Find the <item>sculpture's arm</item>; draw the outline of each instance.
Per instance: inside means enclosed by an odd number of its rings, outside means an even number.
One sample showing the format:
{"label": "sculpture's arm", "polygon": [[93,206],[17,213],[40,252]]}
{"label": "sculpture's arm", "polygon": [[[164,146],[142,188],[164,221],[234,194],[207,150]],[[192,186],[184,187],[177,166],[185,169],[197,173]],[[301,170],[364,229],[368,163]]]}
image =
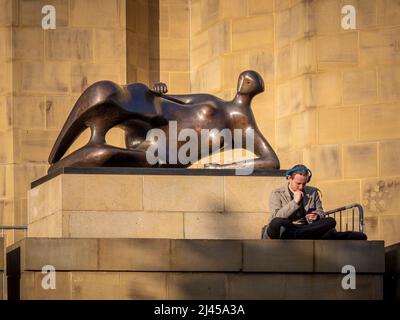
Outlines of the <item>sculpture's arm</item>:
{"label": "sculpture's arm", "polygon": [[166,93],[168,92],[167,85],[164,83],[155,83],[153,86],[152,91],[156,93],[157,94],[162,95],[162,97],[168,100],[170,100],[177,103],[188,104],[193,104],[208,101],[211,99],[215,99],[216,97],[209,94],[193,94],[171,95],[167,95]]}
{"label": "sculpture's arm", "polygon": [[207,168],[212,168],[219,169],[217,168],[228,169],[246,168],[265,169],[279,169],[280,165],[279,160],[276,154],[268,142],[261,133],[258,128],[253,128],[254,132],[254,151],[250,146],[250,149],[247,142],[246,144],[246,134],[244,129],[243,131],[242,140],[243,144],[243,148],[253,152],[258,158],[254,159],[241,161],[230,164],[221,165],[217,164],[209,164],[204,166]]}

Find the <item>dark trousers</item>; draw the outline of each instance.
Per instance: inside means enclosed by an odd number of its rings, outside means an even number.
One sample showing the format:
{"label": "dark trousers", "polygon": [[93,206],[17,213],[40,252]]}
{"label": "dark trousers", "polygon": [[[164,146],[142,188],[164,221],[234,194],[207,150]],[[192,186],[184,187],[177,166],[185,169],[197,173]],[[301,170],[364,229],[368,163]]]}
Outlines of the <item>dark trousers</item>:
{"label": "dark trousers", "polygon": [[[300,225],[302,224],[293,224],[288,218],[275,218],[271,220],[266,232],[271,239],[314,239],[337,240],[366,240],[367,238],[365,234],[358,232],[353,232],[349,231],[345,232],[338,232],[335,230],[336,222],[333,218],[328,217],[326,218],[321,218],[310,224]],[[282,225],[285,227],[284,232],[280,234]]]}

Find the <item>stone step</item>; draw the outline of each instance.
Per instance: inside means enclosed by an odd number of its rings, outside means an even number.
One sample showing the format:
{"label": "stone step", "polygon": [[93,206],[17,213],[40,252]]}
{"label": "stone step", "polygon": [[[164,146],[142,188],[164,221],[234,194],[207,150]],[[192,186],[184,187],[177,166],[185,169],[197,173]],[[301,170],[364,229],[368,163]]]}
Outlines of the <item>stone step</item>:
{"label": "stone step", "polygon": [[287,272],[314,273],[341,273],[343,265],[353,265],[357,273],[383,273],[385,270],[384,241],[375,241],[281,240],[212,240],[140,239],[116,239],[30,238],[26,238],[8,248],[7,253],[20,249],[20,271],[40,271],[44,265],[52,265],[59,271],[167,271],[252,272],[261,272],[282,273]]}
{"label": "stone step", "polygon": [[[328,241],[296,240],[215,240],[137,239],[27,238],[7,248],[9,287],[18,291],[19,298],[26,299],[383,299],[384,252],[383,241]],[[357,290],[343,290],[341,283],[343,278],[342,269],[343,265],[353,265],[356,271]],[[45,290],[42,286],[43,275],[42,268],[49,265],[54,267],[56,272],[56,290]],[[15,297],[15,292],[9,295]]]}
{"label": "stone step", "polygon": [[347,300],[356,299],[381,300],[383,296],[383,275],[371,274],[365,274],[357,275],[357,290],[344,290],[341,285],[344,274],[261,273],[195,272],[127,272],[65,271],[57,272],[56,283],[56,290],[43,290],[42,283],[44,275],[38,271],[24,271],[21,275],[21,299],[26,300],[71,299],[76,300],[105,299],[109,300],[132,299],[138,300],[145,299],[178,299],[221,300],[225,299],[236,300],[258,300],[311,299],[315,300],[336,299]]}

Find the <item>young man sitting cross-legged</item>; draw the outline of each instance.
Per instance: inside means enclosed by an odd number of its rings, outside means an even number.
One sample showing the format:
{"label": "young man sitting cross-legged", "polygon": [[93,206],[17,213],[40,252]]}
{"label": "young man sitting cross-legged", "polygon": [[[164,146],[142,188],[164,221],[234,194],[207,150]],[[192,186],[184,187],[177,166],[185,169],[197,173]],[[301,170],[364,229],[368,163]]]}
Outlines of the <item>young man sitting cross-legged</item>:
{"label": "young man sitting cross-legged", "polygon": [[367,236],[364,233],[347,231],[338,233],[335,229],[336,223],[335,219],[328,217],[322,217],[323,211],[322,205],[317,188],[305,185],[310,181],[312,174],[310,170],[304,165],[297,165],[287,171],[286,177],[288,181],[286,185],[275,190],[271,193],[270,200],[270,207],[271,217],[269,225],[264,229],[263,238],[268,239],[307,239],[366,240]]}

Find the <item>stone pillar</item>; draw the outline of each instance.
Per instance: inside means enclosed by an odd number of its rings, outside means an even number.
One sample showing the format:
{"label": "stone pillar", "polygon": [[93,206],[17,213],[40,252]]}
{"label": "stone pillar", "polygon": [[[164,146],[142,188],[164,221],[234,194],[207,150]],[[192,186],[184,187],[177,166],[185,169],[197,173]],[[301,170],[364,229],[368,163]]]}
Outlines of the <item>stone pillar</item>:
{"label": "stone pillar", "polygon": [[164,82],[168,84],[169,93],[187,93],[190,91],[189,80],[189,14],[190,0],[127,0],[127,50],[128,82],[142,82],[150,86],[157,82]]}
{"label": "stone pillar", "polygon": [[[44,175],[48,168],[47,160],[50,150],[68,114],[83,90],[96,81],[106,79],[122,84],[126,84],[126,19],[125,0],[14,0],[6,1],[1,1],[2,12],[0,18],[0,62],[3,70],[0,77],[0,104],[1,108],[0,137],[4,142],[2,150],[0,174],[1,184],[0,191],[2,224],[11,225],[27,225],[26,206],[27,192],[32,181]],[[53,5],[56,10],[56,30],[46,30],[42,29],[42,9],[43,5]],[[113,145],[123,145],[122,133],[114,130],[107,135],[107,140]],[[82,146],[89,139],[86,131],[70,150]],[[8,242],[14,241],[14,235],[8,232]],[[16,239],[21,237],[22,233],[16,233]]]}
{"label": "stone pillar", "polygon": [[[1,145],[0,154],[0,225],[12,225],[14,222],[14,191],[13,186],[14,172],[13,161],[14,163],[13,146],[14,136],[12,122],[12,62],[12,29],[15,22],[15,17],[13,13],[15,9],[15,4],[10,0],[0,0],[0,6],[2,9],[0,13],[0,104],[0,141]],[[8,236],[12,240],[12,233]]]}

